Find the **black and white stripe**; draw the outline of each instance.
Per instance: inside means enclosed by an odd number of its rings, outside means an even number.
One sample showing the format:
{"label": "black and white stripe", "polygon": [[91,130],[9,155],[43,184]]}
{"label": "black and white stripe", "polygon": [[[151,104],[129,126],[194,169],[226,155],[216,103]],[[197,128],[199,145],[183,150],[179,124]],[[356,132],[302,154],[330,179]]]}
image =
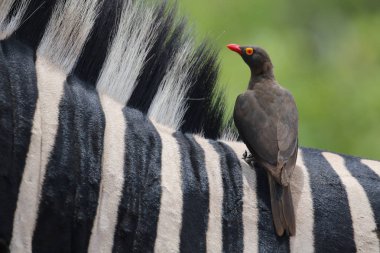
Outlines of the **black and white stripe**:
{"label": "black and white stripe", "polygon": [[[362,221],[353,208],[367,198],[368,205],[360,205],[362,214],[379,215],[374,206],[379,203],[376,194],[376,181],[371,182],[355,175],[364,167],[351,162],[350,158],[308,149],[302,149],[296,175],[305,179],[292,182],[296,202],[298,235],[289,241],[287,237],[277,238],[273,232],[266,177],[263,170],[249,168],[239,157],[245,148],[241,143],[207,141],[201,137],[186,135],[151,122],[138,111],[122,107],[108,98],[99,98],[94,90],[69,77],[61,100],[59,115],[60,122],[73,121],[76,128],[83,131],[58,130],[42,185],[38,213],[34,213],[36,226],[30,239],[14,237],[23,235],[13,233],[12,240],[31,241],[34,252],[63,250],[72,251],[99,250],[105,252],[131,250],[146,252],[188,251],[265,252],[276,250],[283,252],[333,252],[344,247],[348,253],[360,248],[365,252],[376,252],[379,242],[375,232],[357,237],[363,230],[352,224]],[[62,153],[59,157],[53,154],[62,148],[62,142],[67,144],[67,148],[74,156]],[[103,133],[90,145],[80,143],[88,140],[87,134],[96,135]],[[102,169],[96,158],[94,165],[88,165],[93,158],[98,157],[103,144]],[[344,162],[350,163],[351,174],[342,174]],[[28,251],[22,243],[16,248],[12,245],[12,251]],[[372,229],[376,224],[373,216],[372,223],[366,222],[366,229]],[[330,236],[343,243],[328,244]],[[123,124],[115,118],[121,112]],[[108,137],[106,129],[107,125],[111,128]],[[59,123],[58,129],[64,128],[65,124]],[[106,138],[112,138],[112,143],[107,143]],[[366,221],[371,220],[371,216],[366,216]],[[101,128],[94,130],[88,126]],[[81,115],[82,121],[75,117]],[[107,168],[114,168],[107,172]]]}
{"label": "black and white stripe", "polygon": [[[161,156],[162,146],[160,136],[155,128],[145,116],[135,110],[130,110],[125,108],[123,111],[127,126],[125,137],[124,172],[124,185],[121,202],[119,206],[117,223],[115,231],[113,250],[117,252],[127,252],[133,249],[144,252],[153,252],[157,231],[157,225],[159,213],[159,205],[161,193],[161,182],[160,178],[161,174]],[[140,145],[141,140],[149,145]]]}
{"label": "black and white stripe", "polygon": [[[307,149],[303,151],[303,161],[308,171],[310,178],[310,184],[313,198],[314,224],[314,242],[323,241],[321,244],[315,243],[316,252],[325,252],[329,250],[339,252],[355,252],[357,248],[355,244],[352,223],[352,219],[346,191],[345,191],[343,182],[333,168],[324,157],[321,152]],[[326,231],[330,231],[334,227],[335,233],[326,233]],[[344,240],[339,239],[343,236]]]}
{"label": "black and white stripe", "polygon": [[[324,152],[323,155],[339,176],[345,186],[349,203],[353,226],[354,238],[357,250],[360,252],[369,252],[377,250],[379,245],[373,244],[372,242],[377,240],[377,235],[375,232],[377,228],[374,215],[377,209],[372,209],[369,202],[377,202],[372,199],[372,195],[378,195],[379,191],[376,192],[376,183],[366,180],[362,180],[362,184],[359,183],[361,176],[357,177],[350,177],[350,172],[345,165],[345,159],[338,155],[330,153]],[[371,183],[375,183],[374,189],[368,189],[368,191],[371,195],[369,197],[364,190],[364,185],[371,185]],[[358,167],[354,165],[354,162],[349,162],[353,167],[363,169],[362,166]],[[357,200],[361,200],[360,204],[356,203]],[[356,169],[352,171],[355,173]]]}
{"label": "black and white stripe", "polygon": [[[93,232],[90,240],[103,240],[98,246],[105,251],[120,251],[133,249],[137,251],[199,251],[223,249],[227,252],[240,252],[267,251],[275,249],[286,252],[303,252],[307,251],[326,252],[338,251],[337,247],[345,248],[348,253],[360,248],[365,252],[375,252],[379,244],[375,233],[355,237],[364,231],[352,224],[361,221],[354,210],[357,200],[361,203],[366,199],[368,203],[378,203],[375,195],[363,195],[364,190],[358,192],[358,186],[364,187],[356,177],[338,172],[334,178],[330,173],[344,169],[344,157],[329,153],[323,153],[313,150],[303,150],[301,158],[305,161],[318,158],[318,164],[322,158],[327,162],[317,167],[310,163],[308,168],[301,164],[298,173],[310,173],[309,181],[293,182],[293,187],[300,187],[294,191],[303,194],[311,194],[311,200],[296,199],[299,204],[308,200],[312,205],[313,219],[297,225],[300,234],[288,241],[286,237],[278,239],[273,232],[265,174],[262,169],[242,168],[242,162],[237,156],[245,147],[238,143],[206,143],[198,137],[185,136],[180,133],[167,132],[156,127],[138,112],[130,109],[124,109],[125,120],[133,122],[125,125],[125,140],[117,140],[124,143],[124,152],[119,152],[124,162],[120,177],[124,182],[123,193],[117,205],[117,221],[110,219],[108,213],[101,213],[105,231],[112,232],[112,244],[104,244],[105,238]],[[33,249],[37,252],[47,250],[56,251],[68,245],[74,249],[80,249],[81,245],[75,244],[75,239],[90,236],[90,230],[84,229],[80,235],[75,233],[75,220],[84,222],[88,219],[94,218],[94,212],[89,212],[84,218],[77,209],[83,208],[88,202],[82,203],[79,198],[73,201],[78,207],[67,205],[64,210],[60,205],[51,204],[48,209],[41,204],[37,222],[37,228],[33,234]],[[50,191],[47,186],[54,177],[46,173],[43,190],[40,203],[50,203],[49,199],[65,204],[70,196],[70,185],[77,185],[75,189],[80,190],[81,186],[75,177],[68,177],[57,169],[56,175],[60,179]],[[72,222],[56,221],[61,223],[60,228],[59,241],[54,244],[50,243],[57,235],[46,229],[37,229],[44,223],[54,223],[54,217],[59,214],[68,217]],[[367,220],[365,229],[371,229],[375,226],[374,217],[369,216],[378,213],[371,206],[362,204],[360,210]],[[221,198],[209,198],[213,189],[207,171],[221,175],[222,183],[212,195],[222,194]],[[222,207],[218,220],[210,221],[213,208],[219,202]],[[214,163],[215,167],[207,167],[206,162],[211,151],[217,159]],[[311,170],[322,175],[329,175],[323,181],[313,180]],[[98,213],[105,198],[110,196],[100,194],[96,200]],[[168,146],[166,148],[177,153],[166,153],[166,161],[162,161],[165,154],[165,145],[176,145],[177,151]],[[302,221],[302,206],[297,206],[297,223]],[[311,230],[305,230],[312,238],[305,237],[301,228],[313,224]],[[169,187],[164,181],[173,180],[178,189]],[[322,236],[332,237],[342,243],[329,244],[329,239]],[[243,206],[249,206],[253,212],[245,214]],[[61,187],[65,186],[64,195],[60,195]],[[353,196],[343,199],[337,198],[342,195]],[[341,159],[341,163],[333,162],[332,159]],[[352,220],[343,224],[345,217]],[[102,181],[109,176],[101,174]],[[299,236],[307,241],[297,241]],[[292,249],[292,239],[297,247]],[[357,185],[353,184],[350,180],[357,180]],[[45,242],[40,242],[38,238],[44,238]],[[253,236],[246,239],[246,233]],[[65,226],[72,229],[61,230]],[[200,232],[192,236],[194,230]],[[189,157],[193,157],[193,162],[189,161]],[[116,184],[116,177],[111,183]],[[258,211],[255,219],[254,210]],[[358,166],[354,171],[362,169]],[[325,180],[333,180],[334,184]],[[82,241],[86,247],[86,239]],[[236,154],[231,148],[237,149]],[[128,138],[133,139],[129,144]],[[336,188],[336,184],[343,185]],[[361,198],[355,200],[356,195]],[[327,202],[327,198],[334,199]],[[111,210],[114,203],[110,203]],[[190,229],[190,233],[185,232]]]}
{"label": "black and white stripe", "polygon": [[[0,237],[8,243],[11,238],[13,223],[21,180],[24,172],[26,154],[27,154],[32,133],[33,117],[35,113],[37,97],[37,90],[36,71],[34,66],[33,51],[29,48],[15,40],[13,39],[7,41],[1,42],[0,53],[0,111],[0,161],[1,165],[0,176],[0,214]],[[24,71],[18,71],[20,67]]]}
{"label": "black and white stripe", "polygon": [[205,252],[206,248],[206,230],[208,222],[208,209],[209,197],[208,178],[205,166],[205,155],[203,150],[191,135],[185,135],[177,131],[174,135],[180,148],[181,162],[181,176],[183,197],[182,216],[182,225],[180,239],[180,252]]}
{"label": "black and white stripe", "polygon": [[242,204],[243,192],[242,177],[240,163],[235,154],[228,146],[223,143],[217,142],[212,142],[212,145],[219,155],[221,168],[220,166],[223,182],[223,195],[222,232],[223,252],[232,252],[234,251],[239,252],[243,251],[243,241],[242,210],[243,206]]}
{"label": "black and white stripe", "polygon": [[90,252],[99,251],[104,252],[111,251],[113,244],[115,227],[117,222],[118,212],[125,180],[123,178],[124,162],[123,151],[125,148],[125,140],[126,122],[123,116],[122,106],[107,96],[101,95],[100,99],[106,121],[104,133],[104,145],[102,159],[102,165],[99,196],[98,201],[95,220],[92,228],[90,241],[88,247]]}
{"label": "black and white stripe", "polygon": [[[116,56],[107,59],[102,69],[79,71],[77,62],[87,62],[79,53],[88,51],[89,46],[99,34],[98,26],[90,36],[94,24],[110,24],[99,20],[105,18],[101,8],[105,2],[66,0],[58,3],[37,46],[26,44],[22,29],[12,37],[9,31],[17,29],[17,25],[7,26],[10,22],[7,13],[0,11],[1,38],[8,38],[0,42],[0,160],[0,244],[0,249],[9,246],[12,252],[129,252],[356,252],[379,252],[380,216],[380,162],[366,160],[310,149],[300,149],[297,166],[291,186],[297,217],[297,236],[290,238],[276,236],[273,229],[267,178],[262,167],[250,168],[240,157],[246,148],[243,143],[211,140],[196,135],[184,134],[176,129],[181,127],[181,117],[190,120],[184,101],[195,89],[188,89],[192,85],[197,85],[197,78],[190,78],[196,71],[187,66],[169,71],[174,62],[183,60],[177,54],[181,47],[173,42],[173,37],[162,43],[161,35],[149,35],[156,30],[172,35],[171,18],[161,18],[157,14],[172,15],[161,8],[150,7],[139,17],[144,8],[131,2],[112,2],[123,8],[118,15],[125,15],[130,12],[141,21],[146,29],[136,34],[137,25],[126,17],[114,22],[124,27],[115,28],[116,35],[104,35],[115,40],[108,53]],[[137,55],[145,60],[154,55],[153,65],[165,57],[146,44],[152,40],[157,45],[173,45],[172,54],[161,68],[151,65],[152,69],[159,69],[165,72],[158,75],[143,68],[140,61],[132,73],[129,65]],[[143,109],[152,119],[137,110],[125,106],[133,99],[133,105],[139,104],[134,94],[141,95],[146,83],[155,76],[159,79],[154,95],[150,94],[149,105],[142,103]],[[29,8],[36,5],[36,1],[10,1],[6,4],[16,13],[16,25],[24,12],[29,13]],[[129,39],[139,44],[131,48],[122,44],[119,29],[135,34]],[[171,85],[180,86],[183,80],[185,89],[177,89],[177,97],[170,99],[168,91]],[[126,96],[119,97],[120,84],[130,85]],[[174,114],[162,116],[174,106],[180,118]],[[188,53],[189,64],[194,63],[193,54]],[[95,76],[99,77],[96,88],[92,80]],[[181,32],[182,24],[172,29]],[[126,55],[129,62],[122,62]],[[158,20],[158,26],[150,25]]]}

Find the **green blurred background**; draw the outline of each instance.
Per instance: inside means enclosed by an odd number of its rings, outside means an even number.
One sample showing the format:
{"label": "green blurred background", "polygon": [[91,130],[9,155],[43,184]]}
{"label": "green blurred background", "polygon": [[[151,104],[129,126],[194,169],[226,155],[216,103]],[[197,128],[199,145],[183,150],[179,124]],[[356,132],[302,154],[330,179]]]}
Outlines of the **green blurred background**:
{"label": "green blurred background", "polygon": [[314,1],[293,0],[289,1],[245,0],[179,0],[180,13],[187,16],[195,31],[198,39],[208,37],[220,52],[221,76],[220,82],[228,95],[228,107],[232,110],[236,96],[245,90],[249,79],[249,72],[247,67],[238,55],[225,48],[225,44],[234,43],[245,45],[259,45],[265,48],[271,56],[276,77],[280,84],[290,90],[296,99],[300,116],[300,145],[380,160],[380,0],[324,0]]}

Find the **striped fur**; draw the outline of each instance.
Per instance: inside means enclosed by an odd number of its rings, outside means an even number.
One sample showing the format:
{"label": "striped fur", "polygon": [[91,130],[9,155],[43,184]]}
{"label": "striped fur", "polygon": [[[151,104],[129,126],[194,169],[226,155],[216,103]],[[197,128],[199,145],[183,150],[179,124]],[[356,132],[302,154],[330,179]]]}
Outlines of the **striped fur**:
{"label": "striped fur", "polygon": [[[249,168],[239,157],[245,146],[241,143],[207,141],[201,137],[187,136],[148,120],[140,112],[118,106],[117,102],[105,102],[110,99],[105,97],[96,100],[104,115],[106,128],[103,142],[105,147],[115,147],[112,159],[104,147],[103,171],[95,173],[94,177],[100,176],[100,180],[81,176],[81,180],[69,175],[82,175],[80,163],[86,161],[85,154],[78,153],[74,164],[61,171],[63,165],[54,154],[63,155],[61,150],[53,151],[46,168],[53,173],[47,173],[43,180],[39,197],[39,214],[35,209],[32,214],[36,223],[33,233],[19,233],[15,226],[32,226],[22,217],[13,223],[13,229],[11,249],[16,252],[40,251],[75,250],[74,246],[83,249],[100,249],[105,252],[133,249],[137,251],[175,252],[181,249],[185,252],[189,250],[239,252],[269,251],[292,252],[352,252],[356,251],[375,252],[380,248],[377,236],[379,211],[378,206],[379,178],[375,171],[379,169],[377,164],[372,170],[359,159],[302,148],[297,169],[297,177],[292,184],[297,208],[297,220],[298,234],[289,241],[288,237],[277,238],[273,232],[267,184],[263,170]],[[77,93],[78,99],[74,100],[70,91],[63,93],[61,101],[67,101],[67,107],[61,103],[58,129],[65,126],[64,116],[70,109],[76,114],[83,110],[78,101],[94,101],[86,97],[93,96],[88,90],[81,88]],[[90,198],[80,191],[82,184],[91,184],[97,189],[94,193],[96,213],[80,212],[88,203],[81,198]],[[90,230],[82,230],[82,236],[88,239],[86,244],[78,246],[73,234],[77,234],[74,224],[82,224],[84,214],[86,218],[92,217]],[[57,147],[59,140],[75,143],[81,141],[80,136],[68,135],[59,130],[53,147]],[[107,160],[116,164],[117,159],[122,171],[112,177],[105,171]],[[367,178],[352,176],[365,168],[374,173]],[[118,130],[111,130],[112,135],[107,138],[107,126],[121,130],[126,139],[115,136]],[[197,230],[200,237],[184,236],[184,229]],[[114,121],[118,110],[123,110],[125,123]],[[49,233],[49,225],[54,224],[61,229],[59,234]],[[117,189],[118,181],[123,189],[123,196],[108,188]],[[77,128],[87,132],[92,123],[85,123]],[[91,115],[99,114],[90,108],[87,112],[90,118],[89,122],[94,122]],[[199,205],[201,200],[206,200],[205,207],[193,209],[193,205]],[[360,226],[361,219],[360,214],[366,214],[364,229]],[[75,146],[60,146],[70,154]],[[347,169],[347,163],[352,164],[352,159],[357,161],[354,168]],[[65,89],[71,89],[72,83],[67,81]],[[90,146],[83,146],[80,150],[87,151]],[[17,244],[15,240],[32,244]],[[109,213],[116,208],[122,211]],[[326,185],[333,188],[326,192]],[[27,213],[31,211],[30,207],[25,207]],[[116,202],[110,198],[119,198]],[[112,143],[106,141],[111,137]],[[133,144],[127,141],[132,138]]]}
{"label": "striped fur", "polygon": [[[52,17],[36,49],[23,38],[22,26],[19,35],[12,36],[2,31],[16,30],[17,26],[9,24],[8,13],[0,12],[1,37],[7,39],[0,42],[0,211],[0,250],[8,248],[14,252],[201,252],[380,252],[380,162],[372,161],[305,148],[300,149],[294,178],[291,184],[297,216],[297,236],[290,238],[276,236],[273,229],[267,180],[263,168],[250,168],[240,157],[246,146],[240,142],[211,140],[179,131],[182,119],[189,120],[186,116],[191,105],[184,102],[194,89],[188,88],[198,83],[189,74],[195,72],[186,65],[195,61],[192,55],[182,69],[177,65],[171,73],[172,63],[184,61],[177,53],[182,51],[180,46],[169,55],[170,60],[148,107],[138,108],[149,115],[126,106],[136,93],[150,77],[143,68],[151,63],[146,61],[135,66],[141,77],[116,69],[128,63],[117,57],[125,56],[131,61],[160,56],[154,54],[155,47],[143,43],[144,38],[158,42],[161,37],[150,33],[173,21],[159,18],[158,14],[173,15],[162,9],[145,9],[133,2],[125,2],[120,13],[120,27],[109,38],[113,40],[101,71],[90,70],[78,74],[78,66],[86,62],[79,53],[86,51],[94,38],[98,36],[96,24],[103,16],[100,6],[104,2],[66,0],[52,9]],[[27,1],[8,1],[4,6],[28,17]],[[138,33],[125,15],[128,10],[139,17],[147,29]],[[132,32],[131,40],[143,44],[131,49],[122,43],[119,31]],[[168,98],[171,85],[182,86],[175,101]],[[129,86],[125,96],[121,94],[119,82]],[[170,115],[170,106],[180,118]],[[152,20],[163,22],[151,27]],[[97,87],[91,82],[98,75]],[[33,0],[30,6],[39,5]]]}
{"label": "striped fur", "polygon": [[[208,251],[245,252],[267,251],[292,252],[377,252],[379,248],[376,220],[379,216],[378,203],[378,188],[379,178],[359,178],[351,175],[367,166],[360,159],[308,149],[301,149],[297,169],[297,178],[291,183],[297,210],[297,236],[290,238],[277,238],[273,232],[269,202],[269,194],[264,172],[261,168],[250,169],[239,157],[245,146],[241,143],[207,141],[201,137],[194,137],[183,134],[151,122],[139,112],[128,108],[123,108],[125,124],[114,125],[125,132],[125,138],[114,138],[113,145],[120,145],[124,152],[115,153],[121,161],[123,171],[110,177],[103,169],[100,181],[95,181],[99,188],[96,217],[93,222],[92,233],[88,232],[90,251],[108,252],[112,251],[121,252],[125,250],[167,252],[187,251],[200,252]],[[83,218],[75,209],[81,208],[80,193],[73,201],[73,210],[58,208],[68,201],[66,197],[72,193],[61,195],[52,188],[48,190],[47,182],[49,178],[45,176],[40,203],[44,203],[53,197],[56,202],[49,213],[44,212],[37,216],[37,227],[43,226],[45,217],[61,219],[67,217],[73,221],[68,224],[80,223]],[[36,251],[56,251],[63,248],[69,251],[75,250],[66,245],[74,245],[72,225],[57,235],[36,229],[30,239],[18,238],[22,241],[32,241],[37,243],[31,247]],[[70,191],[72,185],[76,188],[80,186],[74,177],[66,178],[65,174],[58,173],[55,188],[60,189],[59,184],[65,184],[64,192]],[[111,201],[119,196],[114,190],[105,195],[101,192],[107,191],[106,180],[112,180],[107,184],[114,188],[121,182],[124,188],[122,198],[105,206],[105,212],[101,211],[104,201]],[[114,119],[114,110],[109,111],[102,101],[102,106],[106,122]],[[353,159],[357,159],[358,163],[351,174],[345,164]],[[327,185],[343,185],[330,192],[320,191]],[[71,165],[66,173],[75,175],[79,173],[79,167]],[[183,236],[187,229],[199,232],[194,236]],[[313,181],[312,173],[319,173],[323,179]],[[120,210],[111,216],[107,213],[115,208]],[[338,218],[348,213],[348,222]],[[375,188],[365,190],[370,182]],[[58,172],[59,167],[48,167]],[[93,241],[97,243],[97,247],[91,246]],[[83,100],[88,93],[82,93]],[[103,138],[107,139],[107,129]],[[53,240],[56,244],[51,244],[49,239]],[[127,139],[133,139],[132,145]],[[203,200],[205,208],[200,206]],[[330,178],[333,173],[337,178]],[[44,240],[35,239],[43,236]],[[342,199],[341,195],[350,197]],[[109,243],[107,237],[113,238]],[[102,236],[103,231],[109,233]],[[307,164],[316,159],[312,164]],[[21,251],[26,252],[24,247]]]}
{"label": "striped fur", "polygon": [[[215,52],[204,43],[197,45],[192,41],[189,30],[185,28],[186,22],[175,18],[176,7],[165,3],[152,3],[148,4],[143,1],[123,0],[104,1],[100,0],[85,0],[75,1],[53,0],[49,1],[39,0],[5,0],[0,4],[5,7],[0,12],[0,39],[16,38],[36,50],[37,55],[49,60],[51,64],[58,66],[64,73],[73,74],[82,80],[96,86],[100,93],[107,94],[118,102],[125,104],[149,114],[151,118],[172,128],[188,131],[204,132],[205,136],[215,138],[222,134],[224,108],[222,99],[213,100],[218,70]],[[191,122],[184,120],[185,115],[189,118],[199,119]],[[224,96],[220,91],[218,97]]]}

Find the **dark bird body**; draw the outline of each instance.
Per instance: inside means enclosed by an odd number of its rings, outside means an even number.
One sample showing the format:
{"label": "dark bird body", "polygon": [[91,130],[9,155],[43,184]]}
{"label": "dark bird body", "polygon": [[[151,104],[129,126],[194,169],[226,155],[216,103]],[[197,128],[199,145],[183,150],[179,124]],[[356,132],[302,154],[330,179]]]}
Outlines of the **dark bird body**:
{"label": "dark bird body", "polygon": [[296,163],[298,147],[298,115],[297,108],[292,95],[278,84],[275,79],[272,71],[273,67],[269,57],[263,49],[256,47],[241,47],[237,45],[228,45],[230,49],[239,53],[251,69],[251,77],[248,88],[243,94],[239,95],[236,101],[234,111],[234,120],[241,138],[251,153],[254,161],[266,169],[270,186],[271,204],[274,223],[277,235],[282,236],[286,230],[290,236],[296,233],[294,209],[290,189],[290,181]]}

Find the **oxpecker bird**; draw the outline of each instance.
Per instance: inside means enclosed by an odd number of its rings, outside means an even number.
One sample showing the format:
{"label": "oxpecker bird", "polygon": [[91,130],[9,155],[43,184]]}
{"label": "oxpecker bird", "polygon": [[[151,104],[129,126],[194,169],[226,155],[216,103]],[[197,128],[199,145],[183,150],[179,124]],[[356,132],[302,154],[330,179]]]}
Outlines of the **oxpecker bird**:
{"label": "oxpecker bird", "polygon": [[246,145],[251,154],[248,158],[246,154],[242,156],[249,163],[253,162],[264,168],[267,172],[270,190],[272,214],[275,228],[277,235],[282,236],[286,230],[288,235],[295,235],[296,231],[295,222],[295,216],[290,187],[290,180],[295,167],[298,148],[298,111],[293,96],[276,82],[273,72],[273,66],[269,57],[265,50],[259,47],[249,46],[241,46],[234,44],[226,46],[231,50],[239,53],[251,70],[251,78],[248,85],[248,89],[243,94],[239,95],[236,101],[234,111],[234,121],[242,140]]}

